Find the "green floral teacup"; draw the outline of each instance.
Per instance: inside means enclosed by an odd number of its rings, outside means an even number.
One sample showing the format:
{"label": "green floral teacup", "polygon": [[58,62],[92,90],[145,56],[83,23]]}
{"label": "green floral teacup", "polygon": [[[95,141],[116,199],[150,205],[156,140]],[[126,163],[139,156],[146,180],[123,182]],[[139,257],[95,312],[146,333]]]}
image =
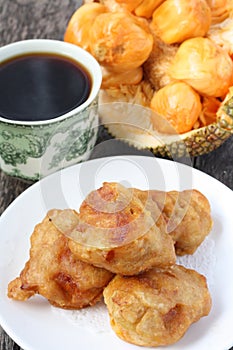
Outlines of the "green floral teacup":
{"label": "green floral teacup", "polygon": [[[1,109],[1,100],[0,103],[0,167],[6,174],[27,180],[35,181],[49,174],[66,167],[85,160],[89,157],[91,151],[95,144],[97,135],[98,125],[98,95],[102,78],[101,70],[97,61],[87,52],[77,46],[57,40],[41,39],[34,39],[16,42],[0,48],[0,75],[2,66],[7,62],[13,61],[14,59],[21,56],[47,54],[64,58],[70,60],[86,70],[90,79],[90,84],[87,97],[80,104],[57,116],[50,118],[44,115],[42,120],[35,119],[32,112],[30,120],[26,119],[17,120],[17,118],[5,116]],[[48,100],[50,91],[42,91]],[[20,93],[24,94],[24,87],[22,83],[22,90]],[[12,104],[14,108],[14,102]]]}

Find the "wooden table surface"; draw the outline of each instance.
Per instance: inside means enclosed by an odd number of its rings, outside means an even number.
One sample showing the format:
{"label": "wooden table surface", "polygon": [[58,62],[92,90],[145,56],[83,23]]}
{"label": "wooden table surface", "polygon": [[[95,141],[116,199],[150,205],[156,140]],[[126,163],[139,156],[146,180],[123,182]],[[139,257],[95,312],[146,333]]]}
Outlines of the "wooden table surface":
{"label": "wooden table surface", "polygon": [[[71,0],[0,0],[0,46],[16,41],[24,39],[39,38],[46,38],[62,40],[67,23],[74,10],[80,5],[81,1]],[[231,189],[233,189],[233,137],[231,137],[219,148],[210,154],[197,157],[192,159],[192,163],[193,167],[201,170],[214,177],[223,183]],[[30,185],[17,179],[11,178],[0,171],[0,215],[14,199]],[[111,138],[104,129],[100,129],[98,141],[98,146],[92,156],[92,158],[110,155],[133,154],[143,154],[147,155],[147,152],[141,152],[134,149],[119,142],[115,142],[111,147]],[[17,350],[21,349],[0,327],[0,350]],[[101,142],[108,139],[109,143]]]}

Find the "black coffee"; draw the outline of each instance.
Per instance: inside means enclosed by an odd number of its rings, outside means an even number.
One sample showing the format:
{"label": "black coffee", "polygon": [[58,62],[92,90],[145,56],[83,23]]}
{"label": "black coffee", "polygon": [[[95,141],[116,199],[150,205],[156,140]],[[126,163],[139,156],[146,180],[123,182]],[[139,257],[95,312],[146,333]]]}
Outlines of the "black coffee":
{"label": "black coffee", "polygon": [[70,111],[74,108],[82,104],[89,96],[92,82],[89,74],[87,70],[76,62],[63,56],[48,53],[36,54],[32,53],[15,57],[8,60],[0,64],[0,116],[7,119],[22,121],[40,121],[52,119]]}

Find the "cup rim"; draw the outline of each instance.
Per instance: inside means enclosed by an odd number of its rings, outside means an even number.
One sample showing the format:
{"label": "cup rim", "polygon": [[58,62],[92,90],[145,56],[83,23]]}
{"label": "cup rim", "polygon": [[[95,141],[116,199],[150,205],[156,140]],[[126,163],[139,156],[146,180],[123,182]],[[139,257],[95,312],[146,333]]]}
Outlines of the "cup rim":
{"label": "cup rim", "polygon": [[[92,73],[88,67],[88,69],[92,76],[92,77],[96,77],[90,93],[86,101],[77,107],[66,113],[57,117],[51,119],[39,121],[19,121],[6,118],[0,116],[0,122],[7,124],[22,126],[41,126],[54,123],[61,122],[75,115],[89,107],[98,95],[101,86],[102,80],[102,73],[101,68],[98,62],[89,52],[82,48],[74,44],[66,42],[61,40],[53,39],[26,39],[24,40],[16,41],[6,45],[0,47],[0,52],[4,50],[11,50],[15,47],[18,48],[27,44],[28,48],[23,50],[22,53],[48,52],[53,53],[59,53],[63,56],[68,57],[79,62],[79,60],[74,56],[81,53],[84,58],[91,62]],[[42,48],[35,50],[34,45],[42,45],[45,44],[50,46],[48,49]],[[2,60],[5,61],[5,59],[17,56],[18,52],[14,54],[8,54],[10,55]],[[31,44],[33,46],[30,48]],[[1,57],[0,62],[1,63]]]}

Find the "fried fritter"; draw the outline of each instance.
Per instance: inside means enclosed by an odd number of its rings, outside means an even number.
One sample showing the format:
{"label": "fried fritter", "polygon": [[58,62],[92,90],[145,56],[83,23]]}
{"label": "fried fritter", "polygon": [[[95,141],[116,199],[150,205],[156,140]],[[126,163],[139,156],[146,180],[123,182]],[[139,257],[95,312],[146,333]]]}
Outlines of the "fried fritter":
{"label": "fried fritter", "polygon": [[[154,212],[157,211],[157,217],[160,220],[154,220],[150,212],[145,209],[145,205],[134,194],[134,190],[128,189],[121,185],[116,183],[104,183],[100,189],[91,192],[83,202],[80,208],[80,222],[75,227],[76,232],[69,232],[73,239],[69,241],[69,247],[74,254],[79,259],[92,264],[120,274],[129,275],[137,274],[154,266],[161,267],[174,265],[176,258],[173,241],[169,235],[165,232],[165,223],[161,215],[159,208],[153,202]],[[82,243],[79,239],[83,239]]]}
{"label": "fried fritter", "polygon": [[130,343],[142,346],[160,346],[172,344],[178,341],[186,332],[191,324],[197,321],[203,316],[207,316],[211,308],[211,299],[206,282],[206,278],[193,270],[187,269],[182,266],[175,265],[166,269],[152,269],[137,276],[124,276],[116,275],[104,290],[104,299],[109,312],[111,325],[116,334],[122,339]]}
{"label": "fried fritter", "polygon": [[[147,199],[149,197],[160,209],[163,217],[167,225],[167,231],[173,239],[177,255],[193,254],[200,245],[211,230],[213,223],[209,201],[204,195],[197,190],[185,190],[181,192],[175,191],[166,192],[153,190],[147,191],[142,191],[135,189],[136,193],[141,201],[149,203]],[[149,209],[153,213],[153,205]]]}
{"label": "fried fritter", "polygon": [[103,289],[113,277],[112,273],[103,269],[95,267],[79,260],[73,255],[68,246],[68,238],[58,231],[51,221],[51,217],[58,215],[62,211],[54,210],[49,212],[42,222],[36,226],[31,237],[31,242],[30,257],[21,273],[19,277],[9,283],[8,290],[8,296],[16,300],[26,300],[35,294],[39,294],[48,299],[51,304],[55,306],[67,309],[79,309],[89,305],[93,305],[101,299]]}

